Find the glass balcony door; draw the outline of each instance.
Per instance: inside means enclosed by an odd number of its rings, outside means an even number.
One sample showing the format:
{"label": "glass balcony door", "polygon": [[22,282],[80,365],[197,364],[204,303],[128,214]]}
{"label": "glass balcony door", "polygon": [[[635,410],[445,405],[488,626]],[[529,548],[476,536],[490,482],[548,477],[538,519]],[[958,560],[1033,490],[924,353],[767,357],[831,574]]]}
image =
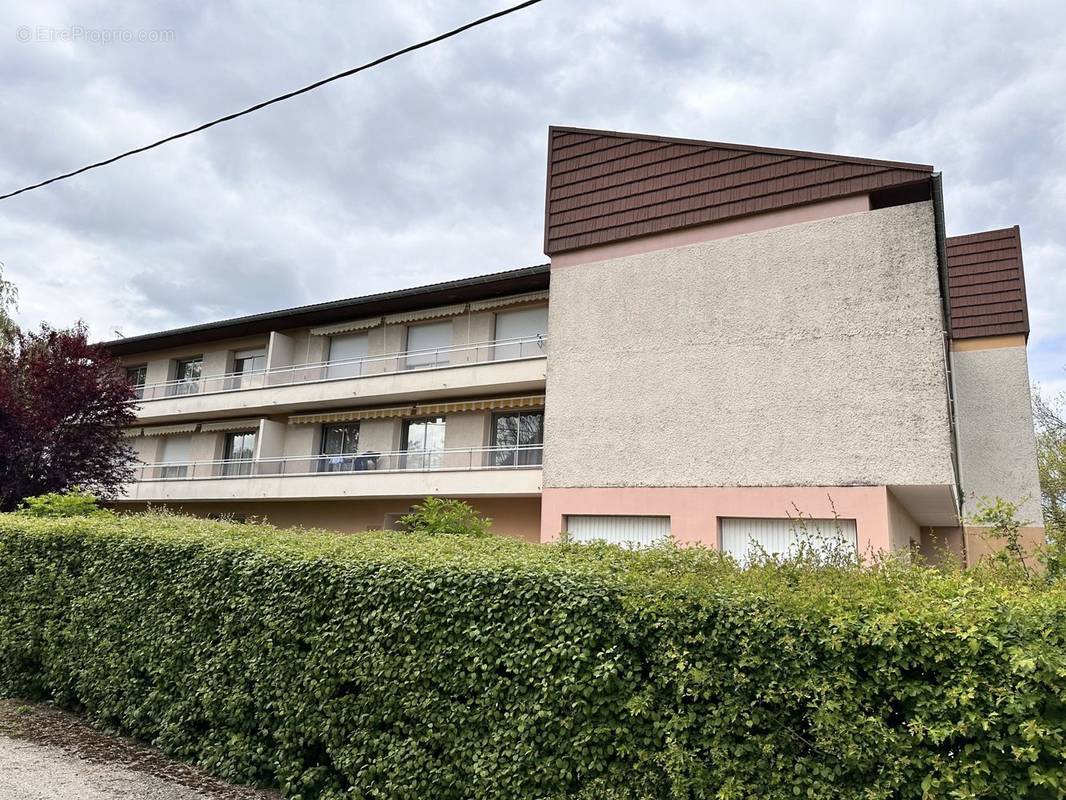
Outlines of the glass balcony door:
{"label": "glass balcony door", "polygon": [[232,372],[225,387],[228,391],[243,388],[250,388],[263,385],[261,375],[266,370],[266,352],[262,348],[257,350],[239,351],[235,353]]}
{"label": "glass balcony door", "polygon": [[445,439],[445,417],[408,420],[404,424],[402,469],[417,470],[427,470],[441,467],[443,463],[443,454]]}
{"label": "glass balcony door", "polygon": [[146,383],[147,371],[147,365],[140,365],[126,368],[126,377],[130,384],[134,387],[136,399],[143,399],[144,391],[144,387]]}
{"label": "glass balcony door", "polygon": [[359,437],[359,423],[345,423],[343,424],[327,424],[322,427],[319,467],[319,472],[340,472],[351,471],[362,468],[362,460],[356,456]]}
{"label": "glass balcony door", "polygon": [[244,476],[251,475],[255,450],[256,432],[252,431],[227,433],[225,442],[222,474],[226,476]]}
{"label": "glass balcony door", "polygon": [[171,394],[176,395],[185,395],[198,393],[200,389],[203,361],[202,356],[178,361],[175,374],[175,382],[171,387]]}
{"label": "glass balcony door", "polygon": [[490,453],[491,465],[496,467],[513,466],[532,466],[541,464],[543,451],[543,410],[510,412],[493,415],[491,446],[498,449]]}

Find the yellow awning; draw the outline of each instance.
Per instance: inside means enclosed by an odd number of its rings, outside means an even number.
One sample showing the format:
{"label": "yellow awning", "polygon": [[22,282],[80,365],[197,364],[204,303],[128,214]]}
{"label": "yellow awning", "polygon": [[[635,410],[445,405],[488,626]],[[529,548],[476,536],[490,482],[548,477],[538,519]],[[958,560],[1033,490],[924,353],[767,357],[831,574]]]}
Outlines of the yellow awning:
{"label": "yellow awning", "polygon": [[147,427],[143,429],[143,436],[157,436],[174,434],[195,432],[197,428],[197,423],[170,425],[165,426]]}
{"label": "yellow awning", "polygon": [[470,311],[478,311],[492,309],[513,305],[538,302],[544,302],[548,300],[549,295],[548,291],[540,291],[483,300],[470,303]]}
{"label": "yellow awning", "polygon": [[142,435],[142,428],[128,428],[124,429],[122,435],[126,438],[134,438],[138,437]]}
{"label": "yellow awning", "polygon": [[409,416],[415,411],[413,406],[370,409],[358,409],[343,411],[289,416],[288,424],[308,424],[355,421]]}
{"label": "yellow awning", "polygon": [[461,304],[442,307],[432,308],[400,313],[392,314],[385,317],[385,322],[390,323],[401,323],[412,322],[449,316],[456,316],[465,312],[467,308],[466,304]]}
{"label": "yellow awning", "polygon": [[201,424],[201,432],[244,430],[258,429],[260,422],[260,418],[253,418],[251,419],[236,419],[205,423]]}
{"label": "yellow awning", "polygon": [[310,329],[310,334],[318,336],[329,336],[342,333],[366,330],[372,328],[379,326],[382,322],[382,316],[358,320],[326,326],[315,327]]}
{"label": "yellow awning", "polygon": [[433,403],[419,404],[415,410],[415,414],[435,414],[492,410],[544,407],[544,395],[530,396],[486,399],[478,399],[440,403]]}

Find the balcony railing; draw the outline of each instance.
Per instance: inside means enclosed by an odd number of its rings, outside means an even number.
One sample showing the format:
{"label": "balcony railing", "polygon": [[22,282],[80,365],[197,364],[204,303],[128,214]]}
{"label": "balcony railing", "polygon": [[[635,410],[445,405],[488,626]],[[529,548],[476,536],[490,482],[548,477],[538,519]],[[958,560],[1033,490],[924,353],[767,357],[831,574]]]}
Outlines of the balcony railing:
{"label": "balcony railing", "polygon": [[535,336],[421,350],[415,350],[351,359],[318,362],[236,373],[228,373],[185,380],[174,380],[136,386],[137,402],[182,396],[209,394],[347,379],[392,373],[437,369],[448,366],[459,366],[533,358],[547,354],[547,336]]}
{"label": "balcony railing", "polygon": [[466,448],[349,453],[242,460],[175,461],[140,465],[135,476],[136,481],[161,481],[300,476],[321,474],[348,473],[355,475],[370,473],[495,470],[510,469],[539,468],[542,462],[543,445],[527,445],[510,447]]}

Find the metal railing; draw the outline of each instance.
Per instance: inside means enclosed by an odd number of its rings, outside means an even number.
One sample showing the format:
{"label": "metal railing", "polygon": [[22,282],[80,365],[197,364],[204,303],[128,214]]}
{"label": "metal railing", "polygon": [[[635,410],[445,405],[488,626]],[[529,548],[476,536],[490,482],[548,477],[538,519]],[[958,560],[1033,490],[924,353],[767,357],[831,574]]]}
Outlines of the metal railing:
{"label": "metal railing", "polygon": [[332,473],[467,471],[536,468],[542,464],[543,445],[527,445],[523,446],[379,452],[368,451],[349,453],[238,460],[174,461],[140,465],[134,477],[138,481],[160,481],[298,476]]}
{"label": "metal railing", "polygon": [[446,367],[532,358],[546,355],[547,336],[534,336],[428,349],[398,352],[383,355],[294,365],[267,369],[145,384],[136,387],[137,402],[191,395],[209,394],[347,379],[400,372],[436,369]]}

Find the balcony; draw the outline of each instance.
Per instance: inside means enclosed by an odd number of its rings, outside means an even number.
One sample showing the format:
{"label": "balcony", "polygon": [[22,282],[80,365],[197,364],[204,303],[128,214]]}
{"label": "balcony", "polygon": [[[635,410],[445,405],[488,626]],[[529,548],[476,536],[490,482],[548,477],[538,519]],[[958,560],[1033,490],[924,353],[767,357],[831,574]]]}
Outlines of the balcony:
{"label": "balcony", "polygon": [[544,388],[547,337],[499,340],[430,350],[406,351],[377,356],[276,367],[256,371],[203,376],[196,379],[147,384],[137,387],[140,422],[161,422],[194,415],[203,416],[251,412],[280,413],[311,404],[323,408],[347,406],[357,399],[389,400],[426,399],[441,396],[473,395],[489,391],[524,391]]}
{"label": "balcony", "polygon": [[137,470],[134,483],[128,484],[122,501],[146,502],[275,499],[314,499],[445,496],[536,496],[542,489],[542,445],[528,446],[348,453],[245,460],[192,461],[143,464]]}

